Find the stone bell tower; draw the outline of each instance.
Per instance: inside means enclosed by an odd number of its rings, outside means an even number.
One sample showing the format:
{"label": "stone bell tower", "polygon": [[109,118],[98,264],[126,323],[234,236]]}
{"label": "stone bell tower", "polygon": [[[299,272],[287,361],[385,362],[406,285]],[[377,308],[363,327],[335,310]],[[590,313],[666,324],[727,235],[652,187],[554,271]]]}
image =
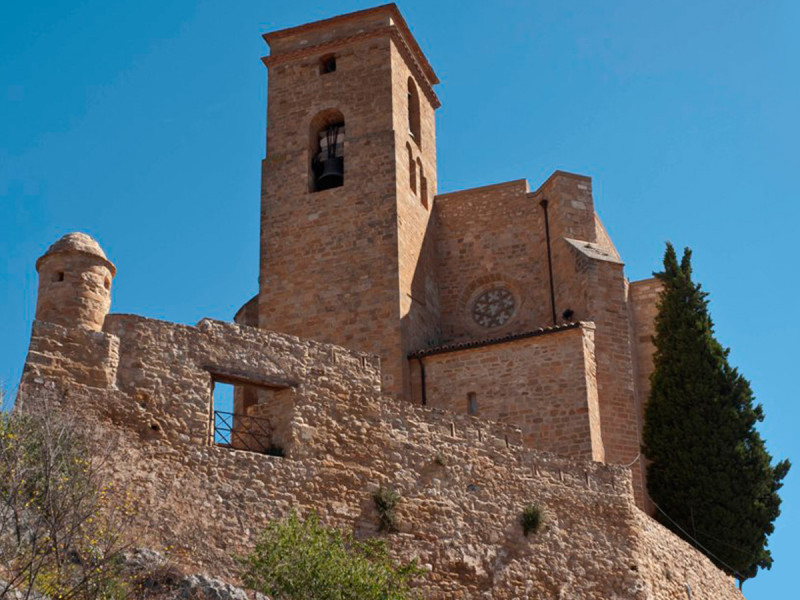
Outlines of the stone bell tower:
{"label": "stone bell tower", "polygon": [[395,5],[390,4],[264,35],[271,52],[264,60],[268,70],[267,153],[262,170],[261,251],[257,326],[379,354],[382,360],[383,390],[397,397],[409,397],[407,354],[437,336],[439,304],[429,230],[433,199],[436,194],[435,109],[440,105],[432,87],[439,82]]}

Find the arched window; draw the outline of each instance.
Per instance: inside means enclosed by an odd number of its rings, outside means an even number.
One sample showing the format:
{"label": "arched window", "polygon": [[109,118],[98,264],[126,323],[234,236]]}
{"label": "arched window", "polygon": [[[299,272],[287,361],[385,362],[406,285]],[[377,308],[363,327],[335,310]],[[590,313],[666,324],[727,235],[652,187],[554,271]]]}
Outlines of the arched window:
{"label": "arched window", "polygon": [[420,159],[418,157],[417,161],[417,170],[419,173],[419,178],[420,200],[421,204],[427,209],[428,208],[427,185],[427,180],[424,175],[423,167]]}
{"label": "arched window", "polygon": [[417,189],[417,185],[416,164],[413,158],[411,147],[407,142],[406,146],[408,155],[409,182],[412,192],[416,193]]}
{"label": "arched window", "polygon": [[311,122],[309,146],[310,158],[309,188],[311,192],[320,191],[342,186],[344,181],[344,148],[345,126],[344,118],[341,112],[335,109],[329,109],[318,114]]}
{"label": "arched window", "polygon": [[408,78],[408,91],[407,95],[408,101],[408,121],[409,133],[421,149],[420,116],[420,107],[419,94],[412,78]]}

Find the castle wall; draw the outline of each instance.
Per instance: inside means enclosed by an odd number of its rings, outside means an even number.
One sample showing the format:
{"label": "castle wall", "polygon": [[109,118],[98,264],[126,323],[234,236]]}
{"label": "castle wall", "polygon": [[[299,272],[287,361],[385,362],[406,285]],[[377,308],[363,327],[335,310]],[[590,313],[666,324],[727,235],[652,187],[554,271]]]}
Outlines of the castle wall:
{"label": "castle wall", "polygon": [[641,511],[634,516],[634,526],[639,534],[636,544],[636,553],[639,558],[639,563],[649,576],[648,591],[653,599],[662,600],[709,599],[742,598],[742,593],[734,589],[736,584],[733,577],[726,576],[707,558]]}
{"label": "castle wall", "polygon": [[35,379],[40,384],[46,380],[61,381],[100,388],[105,388],[115,386],[119,355],[119,338],[100,332],[78,327],[65,327],[59,324],[42,321],[35,321],[32,330],[32,337],[23,375],[23,380]]}
{"label": "castle wall", "polygon": [[520,428],[527,446],[565,456],[601,461],[604,457],[598,405],[594,345],[594,324],[584,323],[579,327],[554,331],[540,335],[510,340],[500,343],[444,352],[423,357],[426,375],[426,395],[428,405],[457,413],[468,413],[472,409],[476,418],[507,423]]}
{"label": "castle wall", "polygon": [[[393,553],[406,559],[416,557],[430,571],[421,589],[425,598],[633,598],[679,598],[680,583],[701,581],[717,600],[742,599],[734,584],[702,556],[635,508],[627,469],[530,451],[520,445],[520,430],[433,409],[397,403],[381,395],[377,360],[367,355],[282,334],[206,320],[194,328],[125,315],[109,315],[102,333],[75,332],[62,326],[36,322],[18,399],[21,410],[69,411],[114,449],[114,460],[107,464],[117,490],[132,490],[140,505],[136,525],[140,544],[174,548],[175,559],[184,566],[235,580],[234,553],[248,551],[263,523],[293,511],[317,511],[325,523],[354,530],[357,536],[385,535]],[[286,459],[213,445],[210,414],[213,372],[278,385],[294,390],[286,421],[291,434]],[[401,495],[398,534],[378,534],[378,517],[371,496],[380,484],[396,486]],[[525,538],[517,521],[523,508],[534,500],[545,508],[548,523],[542,532]],[[106,378],[80,378],[93,369],[103,369]]]}

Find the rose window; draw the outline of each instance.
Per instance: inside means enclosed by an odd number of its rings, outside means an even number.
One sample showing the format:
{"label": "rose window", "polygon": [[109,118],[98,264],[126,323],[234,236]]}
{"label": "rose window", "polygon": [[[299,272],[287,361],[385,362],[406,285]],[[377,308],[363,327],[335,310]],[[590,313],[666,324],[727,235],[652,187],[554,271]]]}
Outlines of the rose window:
{"label": "rose window", "polygon": [[481,294],[474,302],[472,308],[472,317],[477,324],[487,328],[499,327],[508,322],[513,316],[515,309],[515,298],[509,290],[502,288],[494,288]]}

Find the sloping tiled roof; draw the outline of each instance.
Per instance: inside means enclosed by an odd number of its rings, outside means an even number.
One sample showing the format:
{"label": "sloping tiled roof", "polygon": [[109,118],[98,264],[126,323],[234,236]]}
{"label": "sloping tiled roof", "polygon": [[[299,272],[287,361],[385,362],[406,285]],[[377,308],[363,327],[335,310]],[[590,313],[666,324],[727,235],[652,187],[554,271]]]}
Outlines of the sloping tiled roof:
{"label": "sloping tiled roof", "polygon": [[418,350],[408,354],[408,358],[421,358],[427,356],[485,346],[499,344],[544,335],[581,327],[581,322],[569,322],[553,326],[541,328],[531,331],[482,340],[461,342],[446,344]]}

